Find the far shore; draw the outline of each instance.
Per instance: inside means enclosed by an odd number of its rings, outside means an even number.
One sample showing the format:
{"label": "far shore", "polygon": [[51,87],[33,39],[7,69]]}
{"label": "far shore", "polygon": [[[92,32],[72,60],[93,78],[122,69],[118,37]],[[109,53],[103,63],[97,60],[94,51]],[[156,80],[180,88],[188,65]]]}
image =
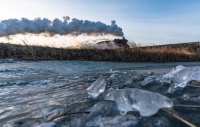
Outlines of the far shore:
{"label": "far shore", "polygon": [[69,60],[92,61],[105,61],[128,62],[189,62],[200,61],[200,47],[199,43],[195,43],[187,44],[187,43],[172,45],[155,46],[141,47],[124,48],[116,49],[99,49],[88,47],[83,47],[78,49],[74,48],[62,48],[46,47],[40,46],[22,45],[10,44],[0,43],[0,59],[5,59],[12,58],[22,60],[30,60],[34,61],[43,60]]}

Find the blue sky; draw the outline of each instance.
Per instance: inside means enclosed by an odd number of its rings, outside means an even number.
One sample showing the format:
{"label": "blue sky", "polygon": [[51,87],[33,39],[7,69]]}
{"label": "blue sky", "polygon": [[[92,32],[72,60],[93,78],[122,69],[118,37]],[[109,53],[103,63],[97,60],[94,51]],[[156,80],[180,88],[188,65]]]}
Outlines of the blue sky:
{"label": "blue sky", "polygon": [[1,0],[0,7],[0,20],[15,18],[19,19],[23,17],[31,19],[38,17],[43,17],[51,19],[58,18],[62,19],[63,16],[69,16],[72,18],[76,18],[86,20],[96,21],[100,21],[110,25],[111,20],[116,20],[117,24],[122,28],[125,36],[128,40],[132,40],[136,42],[139,42],[145,45],[152,44],[159,44],[174,43],[194,41],[200,41],[199,35],[200,33],[200,0],[122,0],[57,0]]}

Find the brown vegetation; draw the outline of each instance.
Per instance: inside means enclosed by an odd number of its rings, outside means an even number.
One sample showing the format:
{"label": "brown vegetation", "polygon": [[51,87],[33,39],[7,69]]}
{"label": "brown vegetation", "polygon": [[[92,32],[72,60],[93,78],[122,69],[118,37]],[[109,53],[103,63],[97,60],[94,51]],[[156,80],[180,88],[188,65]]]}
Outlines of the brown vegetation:
{"label": "brown vegetation", "polygon": [[78,60],[99,61],[113,61],[134,62],[172,62],[193,61],[200,61],[200,55],[197,51],[197,48],[200,47],[199,44],[188,45],[170,46],[171,45],[165,46],[161,46],[139,47],[130,48],[112,49],[95,49],[90,47],[84,46],[83,47],[78,49],[72,48],[57,48],[47,47],[37,46],[21,45],[7,44],[1,43],[0,46],[0,57],[1,59],[12,58],[23,60]]}

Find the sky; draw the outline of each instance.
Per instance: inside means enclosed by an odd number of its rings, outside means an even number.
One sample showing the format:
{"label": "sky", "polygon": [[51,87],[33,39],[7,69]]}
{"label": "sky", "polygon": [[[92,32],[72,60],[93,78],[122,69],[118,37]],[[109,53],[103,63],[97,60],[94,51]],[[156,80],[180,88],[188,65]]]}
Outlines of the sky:
{"label": "sky", "polygon": [[171,43],[179,43],[196,41],[200,41],[200,29],[200,0],[122,0],[58,0],[0,0],[0,20],[15,18],[19,19],[23,18],[34,19],[38,17],[51,19],[52,20],[56,18],[62,19],[63,16],[68,16],[74,18],[85,20],[96,21],[100,21],[107,24],[111,24],[111,20],[115,20],[117,25],[123,29],[124,36],[130,41],[132,41],[146,45],[154,44],[157,45]]}

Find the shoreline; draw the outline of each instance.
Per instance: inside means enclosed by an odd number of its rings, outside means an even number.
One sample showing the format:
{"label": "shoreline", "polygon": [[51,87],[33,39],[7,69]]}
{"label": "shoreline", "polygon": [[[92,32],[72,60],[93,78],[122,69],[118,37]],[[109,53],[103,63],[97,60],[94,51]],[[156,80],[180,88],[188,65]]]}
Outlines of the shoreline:
{"label": "shoreline", "polygon": [[171,62],[193,62],[200,61],[200,53],[196,50],[200,47],[199,44],[194,44],[171,46],[169,45],[145,47],[124,48],[116,49],[100,49],[90,48],[84,47],[79,49],[71,48],[62,48],[48,47],[40,46],[22,45],[12,44],[0,43],[0,59],[8,59],[13,58],[11,59],[26,60],[30,61],[51,60],[68,60],[91,61],[102,61],[125,62],[156,62],[160,63]]}

